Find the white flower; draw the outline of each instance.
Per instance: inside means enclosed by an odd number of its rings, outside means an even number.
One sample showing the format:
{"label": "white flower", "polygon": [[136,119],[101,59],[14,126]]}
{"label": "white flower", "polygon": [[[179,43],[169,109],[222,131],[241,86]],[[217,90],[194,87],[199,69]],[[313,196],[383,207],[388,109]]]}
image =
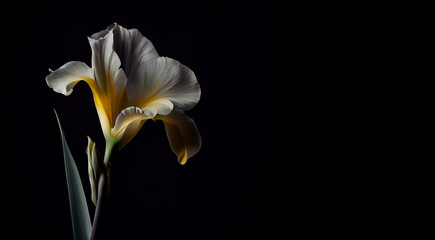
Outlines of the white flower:
{"label": "white flower", "polygon": [[152,43],[136,29],[126,29],[115,23],[104,30],[94,34],[88,38],[92,51],[92,68],[82,62],[72,61],[53,71],[46,78],[47,85],[57,92],[67,96],[71,94],[75,85],[83,79],[91,88],[103,132],[106,139],[106,144],[116,145],[119,150],[126,145],[138,132],[147,119],[163,120],[172,150],[176,153],[181,164],[185,164],[187,160],[199,151],[201,144],[201,138],[198,132],[194,121],[185,115],[184,111],[193,108],[200,99],[201,91],[195,75],[192,70],[175,60],[159,56]]}

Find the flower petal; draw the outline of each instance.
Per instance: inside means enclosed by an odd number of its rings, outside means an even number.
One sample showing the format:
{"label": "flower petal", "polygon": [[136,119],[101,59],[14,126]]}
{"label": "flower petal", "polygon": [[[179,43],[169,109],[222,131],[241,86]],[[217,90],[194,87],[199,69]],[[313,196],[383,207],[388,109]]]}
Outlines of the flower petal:
{"label": "flower petal", "polygon": [[112,127],[114,120],[119,112],[125,107],[124,105],[126,101],[125,94],[125,90],[127,82],[127,78],[123,70],[120,68],[121,62],[113,47],[114,36],[112,31],[103,30],[103,31],[94,34],[88,38],[92,51],[92,66],[95,71],[96,82],[103,96],[100,96],[101,101],[110,124]]}
{"label": "flower petal", "polygon": [[146,120],[137,119],[135,120],[134,120],[130,123],[128,125],[125,129],[123,133],[121,140],[120,138],[116,146],[116,150],[118,151],[120,150],[135,137],[142,127],[146,121]]}
{"label": "flower petal", "polygon": [[173,104],[169,100],[165,99],[158,99],[149,104],[147,108],[141,109],[133,106],[125,109],[118,115],[114,126],[111,131],[112,136],[119,138],[117,146],[117,150],[121,149],[137,134],[147,119],[150,119],[154,117],[158,114],[165,115],[169,114],[173,108]]}
{"label": "flower petal", "polygon": [[178,156],[178,160],[180,164],[184,165],[188,159],[192,157],[198,152],[201,147],[201,137],[196,126],[195,122],[190,118],[182,111],[175,108],[169,115],[165,116],[158,115],[154,119],[165,121],[164,122],[168,138],[171,148],[176,155]]}
{"label": "flower petal", "polygon": [[67,96],[71,94],[75,85],[81,80],[85,81],[92,87],[94,83],[94,79],[93,70],[84,63],[76,61],[72,61],[65,64],[58,69],[50,73],[46,78],[47,85],[51,88],[56,92],[61,93]]}
{"label": "flower petal", "polygon": [[127,97],[132,104],[143,109],[150,103],[157,99],[167,99],[171,101],[175,107],[185,110],[191,109],[199,100],[200,98],[201,91],[195,75],[192,70],[175,60],[164,57],[160,57],[151,59],[141,64],[135,72],[130,77],[127,84]]}
{"label": "flower petal", "polygon": [[153,101],[146,105],[147,106],[141,110],[146,111],[148,112],[150,117],[153,118],[158,114],[161,115],[168,115],[172,110],[174,106],[170,100],[164,98],[160,98]]}
{"label": "flower petal", "polygon": [[115,124],[113,128],[112,129],[112,134],[114,137],[118,137],[118,136],[123,134],[123,130],[125,130],[128,125],[137,120],[141,121],[144,120],[150,119],[153,117],[150,117],[151,112],[147,111],[143,111],[142,109],[132,106],[125,109],[117,116]]}
{"label": "flower petal", "polygon": [[94,34],[89,37],[88,38],[92,51],[92,66],[95,70],[95,74],[97,83],[101,90],[105,90],[114,82],[119,71],[120,70],[121,62],[115,51],[113,51],[113,32],[111,31],[104,30]]}
{"label": "flower petal", "polygon": [[115,51],[118,55],[121,61],[121,65],[128,78],[132,72],[142,63],[153,58],[159,57],[157,52],[150,40],[149,40],[141,34],[139,30],[135,29],[127,29],[115,23],[115,24],[108,27],[108,29],[112,29],[114,36],[114,44],[113,46]]}

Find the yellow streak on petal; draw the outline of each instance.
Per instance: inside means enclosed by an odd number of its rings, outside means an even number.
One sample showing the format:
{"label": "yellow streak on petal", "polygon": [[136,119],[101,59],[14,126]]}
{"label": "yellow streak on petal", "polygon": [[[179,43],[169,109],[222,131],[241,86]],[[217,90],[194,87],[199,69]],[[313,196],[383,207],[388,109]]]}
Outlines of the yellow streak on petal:
{"label": "yellow streak on petal", "polygon": [[111,129],[111,132],[114,137],[116,137],[124,130],[133,122],[140,120],[140,121],[149,119],[150,117],[146,114],[140,109],[135,107],[129,107],[121,112],[115,124],[114,128]]}
{"label": "yellow streak on petal", "polygon": [[82,79],[87,82],[93,93],[94,101],[99,118],[103,133],[106,139],[110,138],[112,137],[110,129],[111,129],[111,125],[108,116],[109,116],[106,108],[105,107],[105,103],[107,102],[106,97],[103,91],[101,91],[94,80],[89,78]]}
{"label": "yellow streak on petal", "polygon": [[121,150],[124,146],[132,140],[140,130],[146,121],[147,120],[141,120],[137,119],[129,124],[118,136],[122,136],[121,137],[117,144],[117,151]]}

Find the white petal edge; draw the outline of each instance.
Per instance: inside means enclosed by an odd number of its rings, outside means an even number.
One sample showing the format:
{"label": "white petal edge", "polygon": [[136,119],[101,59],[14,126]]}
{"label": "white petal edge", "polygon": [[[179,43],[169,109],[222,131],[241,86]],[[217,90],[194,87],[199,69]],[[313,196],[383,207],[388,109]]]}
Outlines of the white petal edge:
{"label": "white petal edge", "polygon": [[94,77],[93,70],[84,63],[77,61],[72,61],[65,64],[58,69],[50,73],[46,78],[47,85],[55,91],[55,92],[64,94],[65,96],[69,96],[72,92],[74,87],[80,80],[84,80],[88,82],[90,81],[94,81]]}
{"label": "white petal edge", "polygon": [[118,135],[123,133],[123,129],[124,131],[128,125],[137,120],[144,120],[151,119],[150,114],[151,112],[147,111],[143,111],[143,110],[137,107],[131,106],[121,111],[121,112],[117,117],[114,126],[111,131],[112,131],[112,136],[114,137],[118,137]]}
{"label": "white petal edge", "polygon": [[131,124],[135,121],[139,120],[141,121],[154,118],[157,114],[162,115],[168,115],[172,110],[174,106],[169,100],[165,99],[158,99],[148,104],[146,108],[142,109],[134,106],[129,107],[121,111],[121,112],[117,117],[113,128],[112,129],[112,136],[116,137]]}
{"label": "white petal edge", "polygon": [[162,115],[167,115],[171,112],[174,107],[174,106],[170,100],[164,98],[160,98],[153,101],[146,105],[146,107],[141,110],[149,112],[150,117],[154,118],[157,114]]}

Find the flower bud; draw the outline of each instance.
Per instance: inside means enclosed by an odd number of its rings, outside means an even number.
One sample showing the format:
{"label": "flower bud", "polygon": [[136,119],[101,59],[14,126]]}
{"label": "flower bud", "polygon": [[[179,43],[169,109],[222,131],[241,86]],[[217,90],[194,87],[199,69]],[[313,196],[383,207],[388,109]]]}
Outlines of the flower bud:
{"label": "flower bud", "polygon": [[97,201],[98,195],[98,186],[99,176],[101,172],[100,161],[99,162],[100,156],[100,155],[96,148],[96,145],[88,135],[88,144],[86,152],[88,157],[88,170],[91,189],[91,196],[92,202],[93,202],[95,206]]}

